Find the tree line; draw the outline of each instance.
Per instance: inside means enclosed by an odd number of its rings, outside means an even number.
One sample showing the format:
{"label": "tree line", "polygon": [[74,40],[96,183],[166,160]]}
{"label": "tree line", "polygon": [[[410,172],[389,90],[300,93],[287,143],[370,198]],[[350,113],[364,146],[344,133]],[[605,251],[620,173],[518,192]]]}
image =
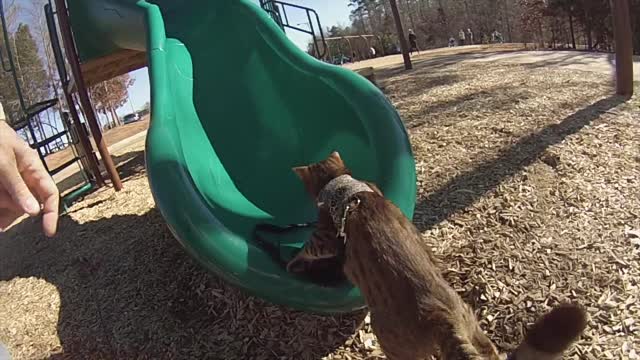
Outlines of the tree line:
{"label": "tree line", "polygon": [[[421,49],[427,49],[447,46],[450,39],[459,40],[461,31],[465,32],[465,44],[475,44],[488,43],[495,39],[494,33],[499,33],[504,41],[535,44],[541,48],[567,48],[600,51],[613,51],[613,29],[610,0],[394,0],[349,0],[350,12],[350,24],[346,26],[334,26],[326,30],[329,36],[342,36],[364,34],[374,35],[376,39],[373,45],[377,53],[398,53],[399,44],[391,5],[397,5],[404,30],[412,29],[417,36],[418,44]],[[630,10],[634,40],[634,52],[640,55],[640,0],[630,0]],[[329,44],[333,53],[340,52],[345,53],[347,49],[344,43]],[[469,30],[473,36],[469,39]]]}

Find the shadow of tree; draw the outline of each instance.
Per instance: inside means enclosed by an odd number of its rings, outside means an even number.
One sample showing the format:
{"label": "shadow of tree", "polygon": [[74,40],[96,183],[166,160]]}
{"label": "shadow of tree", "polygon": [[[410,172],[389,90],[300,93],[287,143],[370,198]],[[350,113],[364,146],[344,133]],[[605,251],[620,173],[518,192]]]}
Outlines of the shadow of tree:
{"label": "shadow of tree", "polygon": [[93,359],[116,358],[154,358],[295,359],[317,359],[341,346],[362,321],[363,313],[334,317],[314,315],[286,309],[251,297],[227,285],[192,261],[167,229],[159,212],[154,209],[140,215],[114,216],[80,224],[68,216],[61,218],[59,235],[52,239],[43,238],[35,219],[27,219],[8,231],[0,242],[0,281],[30,277],[42,278],[57,288],[61,300],[57,331],[64,353],[53,358]]}
{"label": "shadow of tree", "polygon": [[[562,54],[545,60],[541,60],[539,59],[534,62],[522,64],[525,66],[532,69],[552,66],[573,65],[588,65],[601,60],[606,57],[608,63],[613,67],[615,66],[615,58],[614,54],[607,54],[584,51],[569,50],[563,50]],[[552,50],[547,50],[547,52],[556,52]]]}
{"label": "shadow of tree", "polygon": [[512,50],[498,51],[469,52],[465,53],[458,53],[446,55],[442,55],[436,54],[432,57],[420,59],[414,59],[412,62],[413,66],[413,70],[405,70],[403,64],[377,69],[376,70],[376,77],[383,80],[400,75],[409,75],[414,76],[434,72],[443,68],[454,65],[461,62],[472,60],[477,60],[491,57],[502,54],[512,53]]}
{"label": "shadow of tree", "polygon": [[496,158],[478,165],[474,168],[457,176],[436,191],[430,194],[416,205],[416,213],[415,222],[421,231],[427,230],[470,205],[489,191],[497,187],[502,181],[535,161],[551,146],[559,143],[569,136],[576,133],[596,119],[604,112],[626,101],[623,97],[614,96],[600,100],[586,107],[567,117],[557,124],[552,124],[537,132],[522,138],[513,145],[499,152]]}

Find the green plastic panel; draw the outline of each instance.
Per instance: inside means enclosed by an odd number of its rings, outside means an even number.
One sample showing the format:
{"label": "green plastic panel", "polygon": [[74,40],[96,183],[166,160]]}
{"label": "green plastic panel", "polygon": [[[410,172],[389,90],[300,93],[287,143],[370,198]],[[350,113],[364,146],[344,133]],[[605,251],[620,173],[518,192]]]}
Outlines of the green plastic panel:
{"label": "green plastic panel", "polygon": [[[291,167],[324,159],[332,150],[338,150],[356,177],[373,181],[411,218],[415,204],[416,174],[408,137],[397,112],[378,89],[364,78],[348,70],[318,61],[297,48],[269,16],[250,0],[189,1],[189,6],[164,7],[142,1],[136,3],[144,14],[150,67],[152,121],[146,143],[146,159],[149,181],[157,205],[175,236],[193,257],[227,281],[269,301],[304,310],[323,313],[349,312],[364,307],[360,292],[348,284],[335,288],[321,287],[301,280],[287,273],[252,242],[251,231],[257,223],[289,224],[316,220],[316,209]],[[301,232],[287,237],[288,247],[301,247],[309,234]]]}

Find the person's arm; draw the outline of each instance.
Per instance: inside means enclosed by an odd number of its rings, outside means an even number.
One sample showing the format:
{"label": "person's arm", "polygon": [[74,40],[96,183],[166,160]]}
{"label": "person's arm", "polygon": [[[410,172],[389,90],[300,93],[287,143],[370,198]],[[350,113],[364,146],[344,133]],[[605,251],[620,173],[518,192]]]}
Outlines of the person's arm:
{"label": "person's arm", "polygon": [[53,236],[57,229],[59,198],[59,192],[54,182],[45,169],[35,150],[31,149],[25,141],[21,139],[7,123],[1,104],[0,105],[0,232],[4,230],[18,218],[25,214],[35,216],[42,213],[43,221],[43,230],[47,236]]}

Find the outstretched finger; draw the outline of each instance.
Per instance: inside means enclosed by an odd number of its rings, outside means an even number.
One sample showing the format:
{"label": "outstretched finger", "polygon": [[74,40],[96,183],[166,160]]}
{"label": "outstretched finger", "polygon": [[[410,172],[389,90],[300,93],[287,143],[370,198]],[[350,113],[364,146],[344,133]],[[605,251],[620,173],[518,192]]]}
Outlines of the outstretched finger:
{"label": "outstretched finger", "polygon": [[1,149],[0,154],[0,184],[11,197],[17,205],[18,204],[23,211],[32,216],[37,215],[40,211],[40,205],[25,183],[20,173],[15,159],[11,150]]}
{"label": "outstretched finger", "polygon": [[45,235],[51,237],[55,235],[57,228],[59,213],[59,201],[60,199],[58,189],[52,181],[49,181],[39,189],[43,203],[43,210],[42,208],[43,216],[43,228]]}
{"label": "outstretched finger", "polygon": [[54,236],[57,228],[59,205],[59,192],[52,178],[46,171],[39,159],[28,164],[25,168],[21,169],[22,175],[32,193],[36,195],[39,201],[42,205],[42,212],[43,230],[47,236]]}

